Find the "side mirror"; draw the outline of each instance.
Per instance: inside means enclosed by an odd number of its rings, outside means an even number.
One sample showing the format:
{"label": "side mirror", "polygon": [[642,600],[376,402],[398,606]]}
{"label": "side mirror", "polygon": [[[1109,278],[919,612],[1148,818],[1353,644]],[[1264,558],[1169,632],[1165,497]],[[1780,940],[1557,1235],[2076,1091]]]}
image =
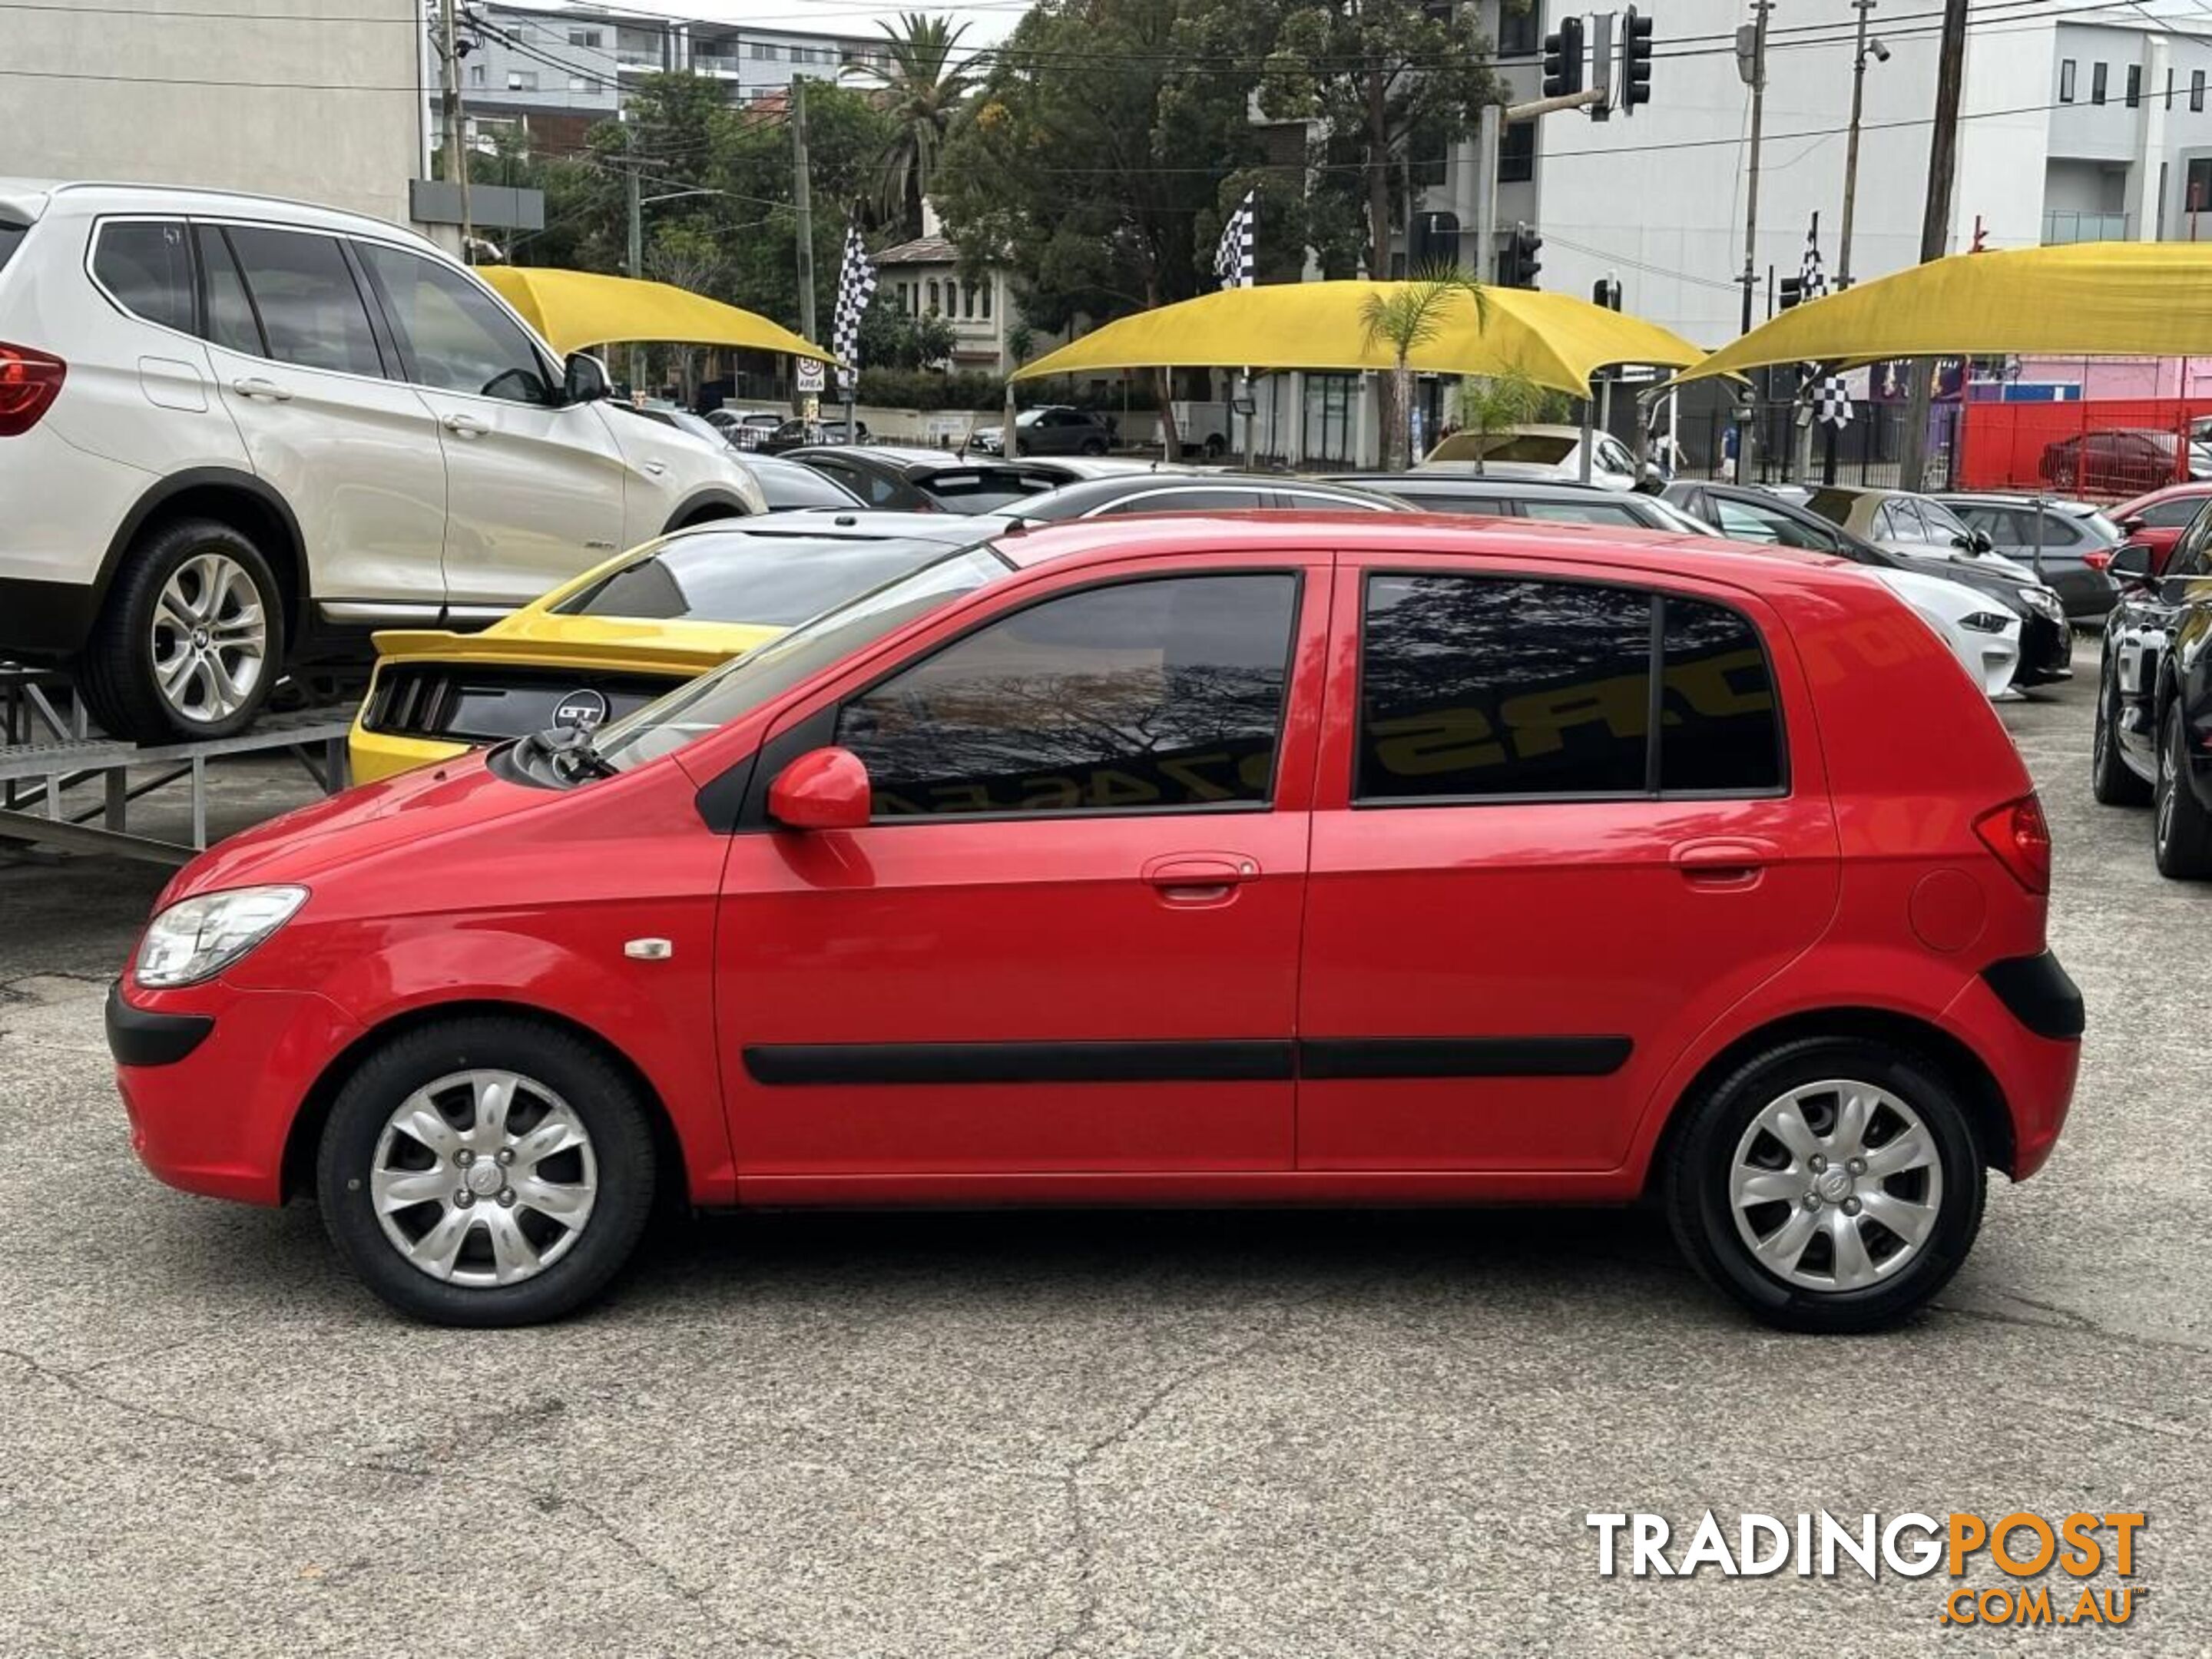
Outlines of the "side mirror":
{"label": "side mirror", "polygon": [[569,354],[563,365],[562,400],[565,404],[574,404],[606,398],[611,394],[611,385],[605,365],[596,357],[580,352]]}
{"label": "side mirror", "polygon": [[2118,526],[2124,534],[2132,535],[2144,528],[2144,520],[2140,516],[2130,516],[2120,520]]}
{"label": "side mirror", "polygon": [[2152,580],[2151,552],[2148,547],[2140,543],[2126,543],[2115,550],[2106,568],[2106,574],[2117,581],[2142,583]]}
{"label": "side mirror", "polygon": [[1993,552],[1995,544],[1991,537],[1985,531],[1975,530],[1970,532],[1970,542],[1971,550],[1977,555],[1986,555]]}
{"label": "side mirror", "polygon": [[1662,495],[1668,482],[1665,473],[1656,461],[1646,460],[1640,469],[1634,488],[1639,492],[1655,495]]}
{"label": "side mirror", "polygon": [[768,801],[769,815],[781,827],[800,830],[850,830],[864,827],[871,821],[872,790],[866,766],[855,754],[841,747],[823,747],[803,754],[786,766],[771,784]]}

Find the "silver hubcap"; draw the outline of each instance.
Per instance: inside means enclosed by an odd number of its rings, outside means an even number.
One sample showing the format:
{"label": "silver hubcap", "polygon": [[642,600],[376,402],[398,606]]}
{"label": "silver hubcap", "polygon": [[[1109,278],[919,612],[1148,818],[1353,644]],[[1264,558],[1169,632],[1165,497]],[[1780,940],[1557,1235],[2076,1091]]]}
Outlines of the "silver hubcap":
{"label": "silver hubcap", "polygon": [[2179,768],[2182,763],[2178,722],[2168,721],[2172,728],[2159,747],[2160,762],[2155,781],[2155,814],[2154,834],[2157,845],[2162,849],[2170,843],[2175,811]]}
{"label": "silver hubcap", "polygon": [[1765,1270],[1794,1286],[1828,1292],[1859,1289],[1893,1277],[1917,1255],[1933,1230],[1942,1200],[1942,1170],[1933,1138],[1916,1112],[1895,1094],[1866,1082],[1838,1079],[1802,1085],[1775,1099],[1755,1116],[1738,1143],[1729,1179],[1730,1207],[1740,1237]]}
{"label": "silver hubcap", "polygon": [[389,1241],[416,1268],[439,1280],[467,1286],[506,1285],[528,1279],[553,1265],[573,1247],[589,1219],[596,1200],[597,1170],[590,1137],[572,1108],[542,1084],[505,1070],[469,1070],[444,1076],[409,1095],[387,1120],[374,1152],[369,1189],[380,1223]]}
{"label": "silver hubcap", "polygon": [[156,684],[167,705],[186,720],[205,723],[223,720],[246,706],[267,669],[268,624],[256,586],[243,565],[222,553],[205,551],[181,562],[162,587],[150,629],[151,662]]}

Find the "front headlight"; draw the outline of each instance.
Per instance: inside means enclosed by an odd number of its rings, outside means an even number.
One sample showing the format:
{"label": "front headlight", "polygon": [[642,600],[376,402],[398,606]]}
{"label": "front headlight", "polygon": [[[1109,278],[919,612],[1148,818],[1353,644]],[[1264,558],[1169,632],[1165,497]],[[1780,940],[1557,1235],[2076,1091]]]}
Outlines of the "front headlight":
{"label": "front headlight", "polygon": [[138,950],[134,971],[138,984],[151,988],[180,988],[204,981],[248,954],[290,918],[309,895],[304,887],[264,886],[218,891],[186,899],[163,910],[149,925]]}
{"label": "front headlight", "polygon": [[2062,600],[2055,592],[2046,587],[2032,587],[2025,590],[2025,597],[2029,605],[2049,620],[2063,621],[2065,615]]}
{"label": "front headlight", "polygon": [[2002,633],[2013,620],[2004,614],[1990,611],[1982,611],[1970,614],[1960,619],[1959,626],[1972,631],[1992,634]]}

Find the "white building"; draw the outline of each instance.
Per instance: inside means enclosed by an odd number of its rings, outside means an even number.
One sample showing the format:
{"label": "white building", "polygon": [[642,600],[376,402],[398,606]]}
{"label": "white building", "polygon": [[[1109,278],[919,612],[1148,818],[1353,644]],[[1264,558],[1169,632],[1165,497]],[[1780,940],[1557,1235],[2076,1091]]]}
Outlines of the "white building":
{"label": "white building", "polygon": [[422,21],[417,0],[258,0],[256,6],[210,7],[177,0],[137,0],[127,15],[59,7],[7,9],[0,26],[0,85],[6,116],[0,123],[0,175],[187,184],[298,198],[404,222],[423,138]]}

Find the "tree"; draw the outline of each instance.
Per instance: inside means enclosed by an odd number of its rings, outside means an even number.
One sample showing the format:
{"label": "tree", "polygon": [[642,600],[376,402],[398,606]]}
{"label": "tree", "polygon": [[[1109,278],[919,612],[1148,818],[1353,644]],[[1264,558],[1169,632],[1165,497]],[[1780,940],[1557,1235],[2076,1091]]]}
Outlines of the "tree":
{"label": "tree", "polygon": [[1554,396],[1519,370],[1484,377],[1469,377],[1461,382],[1458,398],[1459,418],[1462,426],[1474,431],[1478,437],[1477,471],[1483,471],[1488,436],[1540,420]]}
{"label": "tree", "polygon": [[1011,270],[1024,317],[1031,327],[1060,333],[1083,318],[1102,320],[1192,296],[1212,286],[1212,237],[1224,218],[1224,184],[1266,159],[1247,112],[1277,14],[1268,0],[1039,0],[997,51],[990,74],[947,140],[936,201],[967,268],[1001,264]]}
{"label": "tree", "polygon": [[1453,267],[1427,270],[1413,279],[1379,289],[1364,298],[1359,312],[1366,345],[1388,343],[1395,356],[1389,425],[1385,428],[1385,470],[1399,470],[1410,464],[1411,353],[1435,339],[1463,300],[1474,306],[1478,328],[1487,321],[1487,297],[1478,281]]}
{"label": "tree", "polygon": [[923,222],[922,203],[932,192],[945,140],[958,109],[974,87],[975,79],[966,68],[951,65],[951,56],[968,25],[950,27],[946,19],[918,13],[902,14],[898,25],[883,24],[891,64],[887,70],[863,64],[847,69],[846,75],[872,79],[893,130],[878,159],[874,201],[883,218],[897,222],[908,238],[921,235]]}
{"label": "tree", "polygon": [[1367,274],[1386,277],[1390,234],[1406,163],[1435,155],[1475,129],[1483,104],[1497,100],[1498,88],[1488,64],[1489,42],[1478,27],[1472,7],[1455,7],[1443,13],[1423,0],[1320,0],[1301,5],[1283,20],[1258,89],[1261,108],[1272,118],[1317,120],[1326,125],[1317,194],[1328,195],[1356,180],[1364,210]]}

